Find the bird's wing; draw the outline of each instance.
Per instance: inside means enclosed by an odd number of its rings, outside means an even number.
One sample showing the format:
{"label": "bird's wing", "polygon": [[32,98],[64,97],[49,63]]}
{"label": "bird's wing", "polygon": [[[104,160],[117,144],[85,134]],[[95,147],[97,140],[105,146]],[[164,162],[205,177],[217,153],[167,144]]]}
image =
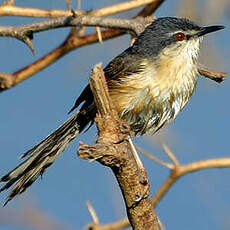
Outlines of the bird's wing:
{"label": "bird's wing", "polygon": [[[141,59],[138,58],[137,55],[133,55],[130,50],[131,50],[131,46],[121,54],[113,59],[104,69],[104,73],[109,86],[110,88],[111,84],[110,84],[111,80],[115,81],[122,82],[122,78],[128,77],[129,76],[133,74],[142,72],[144,70],[145,66],[140,60],[144,60],[143,58]],[[77,99],[74,105],[69,112],[70,113],[78,107],[81,103],[85,102],[82,108],[88,107],[89,103],[93,102],[93,95],[91,90],[89,84],[88,84]],[[93,108],[93,105],[89,106]]]}
{"label": "bird's wing", "polygon": [[114,80],[120,80],[124,77],[129,76],[133,74],[142,72],[144,69],[143,60],[145,60],[145,58],[143,57],[139,57],[138,54],[134,54],[130,51],[132,50],[131,48],[133,47],[131,47],[126,50],[120,55],[113,59],[104,69],[104,71],[107,81]]}

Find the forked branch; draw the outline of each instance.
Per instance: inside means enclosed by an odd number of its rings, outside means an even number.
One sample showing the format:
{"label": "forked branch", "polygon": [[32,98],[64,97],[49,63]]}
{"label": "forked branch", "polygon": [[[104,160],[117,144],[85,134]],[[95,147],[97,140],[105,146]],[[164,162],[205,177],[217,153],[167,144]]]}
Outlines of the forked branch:
{"label": "forked branch", "polygon": [[[230,157],[224,158],[207,159],[207,160],[198,161],[190,163],[184,165],[180,164],[178,160],[172,152],[173,151],[169,151],[170,153],[169,159],[170,158],[171,160],[171,155],[173,155],[173,159],[172,163],[162,162],[163,161],[155,158],[157,157],[152,157],[150,153],[145,153],[143,154],[152,160],[166,167],[167,168],[171,168],[169,176],[156,192],[152,199],[152,204],[155,208],[166,194],[179,178],[188,174],[202,170],[208,169],[221,168],[229,168],[230,166]],[[118,230],[123,229],[129,226],[129,222],[127,218],[125,218],[108,224],[102,225],[97,225],[97,228],[93,229],[94,230],[105,230],[109,229],[114,230]],[[177,164],[173,163],[175,160],[176,159]],[[168,154],[168,150],[166,153]],[[140,151],[142,151],[141,148]],[[170,165],[170,167],[167,166]]]}
{"label": "forked branch", "polygon": [[[50,52],[33,63],[32,63],[25,67],[20,69],[12,74],[0,73],[0,91],[2,91],[12,87],[45,68],[59,59],[66,54],[77,48],[94,43],[99,41],[97,32],[89,35],[84,35],[76,33],[71,32],[65,41],[56,48]],[[127,4],[135,8],[138,4],[146,2],[143,0],[134,1],[126,2],[126,7],[122,4],[114,5],[109,8],[106,7],[97,12],[92,11],[91,14],[99,16],[103,16],[113,12],[113,14],[116,5],[120,10],[120,12],[126,10]],[[152,14],[161,4],[165,0],[151,0],[152,3],[148,5],[142,10],[136,15],[140,17],[145,17]],[[102,39],[105,40],[113,38],[124,34],[126,32],[121,30],[111,29],[107,29],[109,30],[102,31],[101,34]]]}

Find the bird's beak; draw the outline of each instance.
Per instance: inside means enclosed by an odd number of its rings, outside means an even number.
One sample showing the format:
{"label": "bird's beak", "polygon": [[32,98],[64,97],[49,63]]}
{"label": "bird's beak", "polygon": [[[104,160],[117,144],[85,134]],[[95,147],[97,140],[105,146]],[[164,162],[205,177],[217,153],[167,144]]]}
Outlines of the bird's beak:
{"label": "bird's beak", "polygon": [[216,25],[214,26],[202,27],[200,31],[198,33],[194,34],[199,37],[205,35],[209,33],[214,32],[218,30],[224,29],[225,27],[220,25]]}

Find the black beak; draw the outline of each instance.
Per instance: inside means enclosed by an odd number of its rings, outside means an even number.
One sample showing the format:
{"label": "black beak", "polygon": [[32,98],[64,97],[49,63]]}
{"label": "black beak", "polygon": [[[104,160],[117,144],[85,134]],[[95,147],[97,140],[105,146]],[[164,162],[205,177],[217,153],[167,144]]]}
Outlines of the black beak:
{"label": "black beak", "polygon": [[195,35],[199,37],[207,34],[213,32],[226,28],[225,27],[220,25],[216,25],[214,26],[202,27],[200,32],[196,33]]}

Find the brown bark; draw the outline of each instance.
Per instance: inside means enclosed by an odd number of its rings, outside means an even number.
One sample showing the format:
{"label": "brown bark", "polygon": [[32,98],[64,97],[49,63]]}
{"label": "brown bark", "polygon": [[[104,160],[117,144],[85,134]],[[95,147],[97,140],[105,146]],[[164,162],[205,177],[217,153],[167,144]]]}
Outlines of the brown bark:
{"label": "brown bark", "polygon": [[98,113],[95,120],[98,128],[98,139],[95,145],[92,146],[81,143],[78,152],[79,156],[84,159],[91,159],[96,160],[102,164],[111,168],[119,184],[125,201],[127,213],[131,226],[136,230],[159,230],[157,216],[152,207],[150,198],[149,197],[149,190],[150,186],[148,180],[145,170],[139,166],[133,154],[132,149],[128,140],[131,134],[128,125],[120,119],[109,97],[108,91],[103,71],[101,65],[96,65],[93,70],[90,79],[90,84],[97,105]]}

